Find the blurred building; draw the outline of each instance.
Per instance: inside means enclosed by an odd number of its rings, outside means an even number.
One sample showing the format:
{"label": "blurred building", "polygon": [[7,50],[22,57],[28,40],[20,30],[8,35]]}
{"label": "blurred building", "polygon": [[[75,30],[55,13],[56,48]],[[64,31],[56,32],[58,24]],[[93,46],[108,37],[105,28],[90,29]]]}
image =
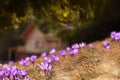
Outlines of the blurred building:
{"label": "blurred building", "polygon": [[31,24],[22,32],[21,36],[20,34],[20,39],[23,41],[24,45],[15,47],[12,47],[8,48],[8,60],[20,60],[20,59],[25,57],[27,56],[34,55],[32,54],[40,55],[41,52],[47,52],[51,49],[54,48],[58,50],[64,48],[65,48],[66,44],[65,44],[62,42],[56,37],[55,36],[55,35],[51,33],[45,34],[40,31],[35,25]]}

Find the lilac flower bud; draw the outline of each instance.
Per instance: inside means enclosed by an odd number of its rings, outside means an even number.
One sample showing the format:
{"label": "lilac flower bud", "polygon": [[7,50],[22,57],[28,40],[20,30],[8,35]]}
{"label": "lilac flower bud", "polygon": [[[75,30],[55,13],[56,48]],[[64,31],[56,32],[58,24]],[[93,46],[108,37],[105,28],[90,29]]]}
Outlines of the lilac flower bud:
{"label": "lilac flower bud", "polygon": [[86,44],[87,43],[83,42],[79,44],[79,45],[82,49]]}
{"label": "lilac flower bud", "polygon": [[69,48],[68,46],[66,50],[68,51],[71,50],[70,46]]}
{"label": "lilac flower bud", "polygon": [[20,78],[15,76],[14,79],[15,80],[22,80]]}
{"label": "lilac flower bud", "polygon": [[4,70],[2,69],[0,69],[0,77],[3,77],[4,75]]}
{"label": "lilac flower bud", "polygon": [[41,55],[43,58],[46,57],[46,52],[43,52]]}
{"label": "lilac flower bud", "polygon": [[71,50],[70,50],[67,52],[71,55],[74,55],[72,48]]}
{"label": "lilac flower bud", "polygon": [[65,56],[66,52],[65,50],[63,50],[59,51],[59,52],[61,56]]}
{"label": "lilac flower bud", "polygon": [[110,45],[108,45],[104,48],[109,49],[111,48]]}
{"label": "lilac flower bud", "polygon": [[26,60],[24,60],[24,66],[28,66],[30,62]]}
{"label": "lilac flower bud", "polygon": [[112,32],[111,33],[111,38],[114,39],[115,38],[116,32],[114,31]]}
{"label": "lilac flower bud", "polygon": [[14,70],[11,70],[12,75],[15,76],[18,74],[18,70],[16,69],[12,69]]}
{"label": "lilac flower bud", "polygon": [[5,71],[5,76],[9,78],[11,73],[11,68],[9,67],[7,67]]}
{"label": "lilac flower bud", "polygon": [[24,65],[24,60],[22,58],[19,62],[19,64]]}
{"label": "lilac flower bud", "polygon": [[10,78],[10,73],[11,75],[10,71],[6,71],[5,74],[6,77]]}
{"label": "lilac flower bud", "polygon": [[119,41],[120,39],[120,32],[118,32],[117,34],[116,32],[115,39],[115,40]]}
{"label": "lilac flower bud", "polygon": [[31,59],[28,57],[26,57],[25,60],[29,61]]}
{"label": "lilac flower bud", "polygon": [[40,63],[42,64],[38,64],[38,67],[43,70],[46,75],[46,71],[50,72],[48,73],[50,74],[52,70],[52,64],[45,62]]}
{"label": "lilac flower bud", "polygon": [[79,51],[76,47],[76,49],[73,49],[73,53],[74,55],[79,53],[77,52]]}
{"label": "lilac flower bud", "polygon": [[48,63],[47,62],[43,62],[40,64],[38,64],[38,67],[44,71],[47,70],[48,66]]}
{"label": "lilac flower bud", "polygon": [[51,49],[49,53],[52,54],[56,53],[56,50],[55,49]]}
{"label": "lilac flower bud", "polygon": [[79,44],[75,43],[77,44],[73,44],[72,46],[73,50],[75,48],[79,48]]}
{"label": "lilac flower bud", "polygon": [[11,71],[11,67],[13,66],[9,67],[9,65],[6,69],[7,71]]}
{"label": "lilac flower bud", "polygon": [[8,61],[10,62],[7,64],[12,65],[15,63],[13,61]]}
{"label": "lilac flower bud", "polygon": [[30,59],[30,62],[34,63],[35,59],[36,61],[37,56],[36,55],[32,55],[29,59]]}
{"label": "lilac flower bud", "polygon": [[74,56],[74,55],[78,54],[78,50],[79,51],[76,47],[76,49],[72,49],[68,51],[70,55]]}
{"label": "lilac flower bud", "polygon": [[104,48],[109,49],[110,49],[110,45],[107,41],[103,41],[102,43],[104,47]]}
{"label": "lilac flower bud", "polygon": [[52,59],[55,61],[59,61],[59,56],[52,55]]}
{"label": "lilac flower bud", "polygon": [[28,75],[28,71],[26,70],[21,70],[20,73],[21,71],[21,76],[24,77]]}
{"label": "lilac flower bud", "polygon": [[94,48],[94,45],[92,44],[87,45],[91,48]]}
{"label": "lilac flower bud", "polygon": [[53,59],[52,58],[44,57],[44,60],[49,63],[51,63]]}
{"label": "lilac flower bud", "polygon": [[28,66],[29,64],[29,63],[28,59],[24,60],[22,58],[19,62],[21,65]]}

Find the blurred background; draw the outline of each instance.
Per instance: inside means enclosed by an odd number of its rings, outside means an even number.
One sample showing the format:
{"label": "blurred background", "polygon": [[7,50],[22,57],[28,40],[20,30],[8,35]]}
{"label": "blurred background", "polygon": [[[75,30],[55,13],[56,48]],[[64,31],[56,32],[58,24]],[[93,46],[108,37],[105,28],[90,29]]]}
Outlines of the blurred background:
{"label": "blurred background", "polygon": [[[14,52],[15,54],[16,52],[16,47],[26,44],[20,39],[20,35],[29,27],[29,25],[35,24],[33,25],[43,33],[41,34],[47,35],[52,33],[52,37],[54,36],[62,42],[66,44],[66,45],[70,45],[74,43],[78,43],[83,41],[87,43],[93,42],[98,40],[102,40],[105,38],[109,37],[109,33],[112,31],[120,31],[120,0],[4,0],[0,2],[0,60],[3,61],[9,60],[13,59],[15,56],[11,54],[12,55],[9,55],[9,50]],[[56,41],[56,40],[52,38],[52,40],[52,41]],[[8,56],[12,56],[12,58],[11,57],[9,58]]]}

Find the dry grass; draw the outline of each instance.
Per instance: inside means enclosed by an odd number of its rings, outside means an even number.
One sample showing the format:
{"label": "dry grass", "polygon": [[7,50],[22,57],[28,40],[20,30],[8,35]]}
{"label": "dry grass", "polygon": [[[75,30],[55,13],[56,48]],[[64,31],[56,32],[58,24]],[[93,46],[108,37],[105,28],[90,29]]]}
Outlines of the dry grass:
{"label": "dry grass", "polygon": [[[65,58],[61,57],[60,60],[60,62],[57,62],[53,63],[53,70],[51,75],[49,76],[44,76],[43,72],[41,70],[34,66],[33,65],[29,66],[28,71],[29,69],[30,80],[120,80],[120,42],[117,42],[110,39],[107,39],[107,41],[110,41],[111,47],[111,49],[109,50],[104,49],[100,41],[97,41],[92,44],[96,47],[94,49],[90,49],[88,46],[88,45],[84,48],[79,50],[79,54],[73,57],[68,54],[67,54]],[[39,57],[36,61],[35,65],[36,65],[42,61],[43,61],[41,57]],[[17,63],[15,64],[20,68],[24,68]]]}

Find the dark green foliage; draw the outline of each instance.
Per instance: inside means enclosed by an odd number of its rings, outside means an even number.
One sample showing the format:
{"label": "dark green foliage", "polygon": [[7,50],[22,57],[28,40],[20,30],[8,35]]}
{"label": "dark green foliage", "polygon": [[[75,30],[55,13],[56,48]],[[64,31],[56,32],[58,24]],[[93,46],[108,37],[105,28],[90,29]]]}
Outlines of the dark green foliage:
{"label": "dark green foliage", "polygon": [[[17,29],[15,29],[13,25],[17,24],[19,25],[27,21],[29,17],[29,15],[33,15],[35,16],[40,28],[44,33],[53,32],[63,39],[63,41],[67,41],[71,44],[75,42],[79,42],[84,41],[88,42],[97,40],[102,39],[108,36],[108,33],[113,30],[120,30],[119,28],[120,22],[120,4],[119,6],[120,1],[119,0],[115,1],[117,0],[21,0],[5,0],[0,2],[0,47],[1,54],[3,53],[2,50],[7,51],[8,46],[12,46],[12,45],[16,46],[16,43],[17,45],[19,41],[18,38],[19,34],[26,28],[24,27],[26,26],[22,25]],[[66,25],[68,26],[60,26],[61,23]],[[71,23],[72,25],[72,27],[66,24]],[[12,43],[15,42],[15,44]]]}

